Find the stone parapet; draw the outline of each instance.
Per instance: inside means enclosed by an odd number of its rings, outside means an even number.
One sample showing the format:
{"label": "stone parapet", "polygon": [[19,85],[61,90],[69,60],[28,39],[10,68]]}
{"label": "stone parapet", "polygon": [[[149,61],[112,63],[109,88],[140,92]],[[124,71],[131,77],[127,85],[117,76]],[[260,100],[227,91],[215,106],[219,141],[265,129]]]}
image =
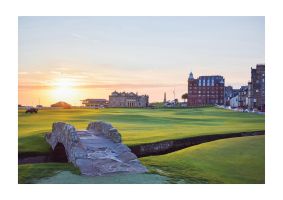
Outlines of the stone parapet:
{"label": "stone parapet", "polygon": [[106,123],[101,121],[98,121],[94,122],[90,122],[88,125],[87,130],[93,132],[93,134],[97,135],[101,135],[106,137],[110,139],[114,142],[116,143],[120,143],[122,142],[120,133],[119,133],[117,129],[112,127],[113,126],[109,123]]}

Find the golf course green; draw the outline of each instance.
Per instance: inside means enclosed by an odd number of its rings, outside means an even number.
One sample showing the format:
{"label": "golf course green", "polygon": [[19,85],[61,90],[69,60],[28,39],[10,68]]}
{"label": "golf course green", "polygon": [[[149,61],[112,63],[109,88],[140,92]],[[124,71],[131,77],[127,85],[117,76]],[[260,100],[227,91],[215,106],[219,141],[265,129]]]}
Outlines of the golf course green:
{"label": "golf course green", "polygon": [[175,139],[201,135],[239,132],[248,131],[264,130],[264,115],[259,115],[251,113],[247,113],[235,112],[217,108],[211,107],[209,108],[181,109],[133,109],[121,108],[99,109],[71,109],[41,110],[36,114],[26,114],[22,109],[18,113],[18,144],[19,152],[49,152],[49,147],[43,137],[46,132],[50,132],[53,124],[51,123],[61,121],[72,124],[78,129],[85,129],[90,121],[102,120],[111,123],[114,127],[118,129],[122,136],[123,144],[131,145],[154,142],[171,139]]}
{"label": "golf course green", "polygon": [[[85,129],[90,121],[94,121],[101,120],[110,123],[121,132],[123,143],[130,145],[134,145],[201,135],[265,130],[265,116],[252,113],[237,112],[211,107],[204,108],[178,109],[135,109],[119,108],[97,109],[71,109],[39,110],[38,114],[25,114],[24,110],[19,110],[18,115],[18,149],[19,153],[44,153],[49,152],[50,148],[45,141],[44,134],[51,131],[52,123],[60,121],[72,124],[78,129]],[[141,176],[132,176],[128,177],[131,183],[145,183],[148,177],[149,183],[264,183],[264,158],[264,140],[265,136],[253,136],[246,137],[226,139],[205,143],[167,154],[163,155],[140,158],[141,162],[150,170],[149,175]],[[37,163],[35,164],[23,164],[19,165],[19,183],[32,183],[36,182],[49,183],[63,183],[68,175],[74,182],[81,183],[119,183],[118,179],[124,183],[128,179],[120,177],[93,179],[78,175],[78,170],[68,163]],[[157,177],[159,182],[152,181]]]}

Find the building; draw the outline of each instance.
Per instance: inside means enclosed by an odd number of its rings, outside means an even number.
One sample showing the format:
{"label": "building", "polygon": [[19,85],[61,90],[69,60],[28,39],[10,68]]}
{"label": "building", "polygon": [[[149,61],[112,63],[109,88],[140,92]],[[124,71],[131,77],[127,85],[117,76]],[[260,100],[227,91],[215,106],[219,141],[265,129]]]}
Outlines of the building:
{"label": "building", "polygon": [[225,106],[230,106],[234,108],[236,107],[247,108],[248,102],[247,104],[248,94],[248,86],[241,86],[240,89],[233,89],[233,87],[232,86],[229,86],[225,87],[224,97],[225,101]]}
{"label": "building", "polygon": [[39,105],[41,104],[37,105],[36,104],[36,108],[41,109],[43,108],[43,105]]}
{"label": "building", "polygon": [[109,102],[105,99],[83,99],[85,100],[81,100],[83,105],[86,107],[107,107],[108,103]]}
{"label": "building", "polygon": [[218,75],[214,76],[200,76],[199,78],[195,79],[194,80],[193,73],[191,72],[188,79],[188,106],[193,106],[212,105],[216,104],[221,105],[225,104],[224,103],[224,93],[225,79],[221,76]]}
{"label": "building", "polygon": [[229,102],[230,103],[230,107],[233,108],[238,108],[239,106],[239,95],[232,97]]}
{"label": "building", "polygon": [[234,97],[233,92],[233,88],[232,86],[228,86],[224,88],[224,103],[226,106],[230,106],[230,99]]}
{"label": "building", "polygon": [[245,108],[247,108],[248,104],[247,106],[248,91],[248,86],[241,86],[239,90],[238,95],[239,99],[238,100],[239,104],[238,107]]}
{"label": "building", "polygon": [[265,64],[258,64],[255,69],[251,68],[251,82],[248,83],[248,108],[251,109],[256,109],[263,112],[265,111]]}
{"label": "building", "polygon": [[248,104],[247,105],[248,93],[248,86],[241,86],[240,89],[234,89],[233,92],[232,96],[229,101],[229,105],[233,108],[243,108],[243,109],[247,108]]}
{"label": "building", "polygon": [[114,91],[109,97],[109,107],[147,107],[149,103],[149,96],[147,95],[139,95],[132,92],[129,93],[123,92],[120,93],[116,91]]}

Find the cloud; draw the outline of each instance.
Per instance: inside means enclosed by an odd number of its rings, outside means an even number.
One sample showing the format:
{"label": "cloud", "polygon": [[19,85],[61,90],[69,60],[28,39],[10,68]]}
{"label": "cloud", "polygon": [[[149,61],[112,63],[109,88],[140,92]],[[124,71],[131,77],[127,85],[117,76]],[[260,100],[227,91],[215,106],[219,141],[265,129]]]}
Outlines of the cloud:
{"label": "cloud", "polygon": [[[99,88],[112,89],[118,89],[137,88],[152,88],[167,87],[171,87],[171,88],[175,87],[184,86],[184,84],[138,84],[125,83],[121,84],[96,84],[82,85],[78,85],[72,86],[72,88],[77,89],[91,89],[91,88],[95,89]],[[55,87],[56,86],[44,85],[19,85],[19,89],[51,89]]]}
{"label": "cloud", "polygon": [[28,72],[22,71],[24,72],[18,72],[19,75],[26,75],[30,73]]}
{"label": "cloud", "polygon": [[43,85],[19,85],[18,87],[19,91],[21,89],[51,89],[52,87],[51,86]]}
{"label": "cloud", "polygon": [[102,84],[84,85],[79,86],[77,87],[88,88],[115,88],[119,89],[128,88],[151,88],[168,87],[176,87],[184,84],[152,84],[138,84],[124,83],[122,84]]}
{"label": "cloud", "polygon": [[58,67],[54,70],[61,71],[69,71],[73,70],[69,67],[63,66],[62,67]]}
{"label": "cloud", "polygon": [[52,71],[49,73],[56,74],[61,74],[61,72],[57,71]]}
{"label": "cloud", "polygon": [[90,41],[92,41],[92,43],[97,43],[101,41],[99,40],[94,39]]}
{"label": "cloud", "polygon": [[94,44],[98,43],[99,42],[101,41],[97,39],[88,38],[80,34],[76,33],[72,33],[71,36],[77,40],[82,40],[86,42],[90,42]]}
{"label": "cloud", "polygon": [[70,34],[73,35],[71,36],[77,39],[83,39],[83,36],[80,36],[82,35],[75,33]]}

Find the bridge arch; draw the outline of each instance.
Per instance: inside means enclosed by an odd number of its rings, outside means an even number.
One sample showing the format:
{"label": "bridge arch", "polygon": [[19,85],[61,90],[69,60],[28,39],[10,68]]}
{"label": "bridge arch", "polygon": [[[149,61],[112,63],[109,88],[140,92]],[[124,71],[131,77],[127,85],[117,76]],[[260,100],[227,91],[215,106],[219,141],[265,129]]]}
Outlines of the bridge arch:
{"label": "bridge arch", "polygon": [[58,142],[55,147],[52,153],[53,154],[52,157],[54,159],[51,159],[55,162],[61,162],[63,163],[68,162],[68,159],[64,145],[62,143]]}

